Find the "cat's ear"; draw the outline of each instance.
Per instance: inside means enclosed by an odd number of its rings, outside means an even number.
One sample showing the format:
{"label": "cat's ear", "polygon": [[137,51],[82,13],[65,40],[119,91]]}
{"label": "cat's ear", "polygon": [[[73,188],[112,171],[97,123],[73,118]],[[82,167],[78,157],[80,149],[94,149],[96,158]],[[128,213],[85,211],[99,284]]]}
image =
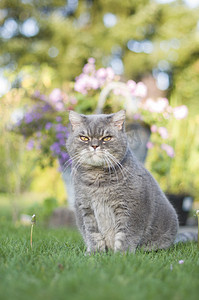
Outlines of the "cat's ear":
{"label": "cat's ear", "polygon": [[116,127],[120,130],[122,130],[124,128],[123,124],[124,126],[125,116],[125,110],[122,110],[118,112],[114,114],[113,113],[112,121]]}
{"label": "cat's ear", "polygon": [[82,116],[76,112],[74,111],[70,111],[69,116],[69,120],[72,126],[73,131],[75,128],[80,126],[82,122]]}

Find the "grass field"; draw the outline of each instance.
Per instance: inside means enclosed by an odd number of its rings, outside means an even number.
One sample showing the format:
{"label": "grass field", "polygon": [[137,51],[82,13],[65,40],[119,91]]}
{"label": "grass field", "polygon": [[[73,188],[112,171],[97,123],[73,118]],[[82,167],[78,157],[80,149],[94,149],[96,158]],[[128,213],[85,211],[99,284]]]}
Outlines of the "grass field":
{"label": "grass field", "polygon": [[[33,238],[33,249],[30,248],[30,227],[16,227],[1,218],[0,223],[0,300],[28,299],[47,300],[55,299],[94,300],[122,300],[131,299],[140,300],[173,299],[177,300],[184,299],[199,299],[199,251],[196,244],[191,243],[184,245],[178,245],[168,250],[161,251],[150,253],[137,252],[136,255],[130,254],[123,255],[110,253],[106,254],[98,254],[91,256],[84,256],[85,247],[82,240],[78,232],[64,229],[46,229],[38,225],[34,227]],[[178,263],[183,259],[183,263]]]}

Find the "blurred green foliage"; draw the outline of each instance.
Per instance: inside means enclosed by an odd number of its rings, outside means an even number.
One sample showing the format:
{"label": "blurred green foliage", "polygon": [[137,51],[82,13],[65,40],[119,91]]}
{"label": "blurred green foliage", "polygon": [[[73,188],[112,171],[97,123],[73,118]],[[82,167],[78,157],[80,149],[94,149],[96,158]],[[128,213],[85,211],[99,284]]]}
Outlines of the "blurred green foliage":
{"label": "blurred green foliage", "polygon": [[[18,136],[9,130],[8,129],[12,126],[11,119],[12,112],[17,108],[17,98],[15,104],[11,98],[10,101],[5,101],[9,99],[6,99],[1,100],[0,119],[1,119],[0,126],[0,140],[1,144],[0,151],[0,170],[1,174],[0,187],[0,192],[18,193],[22,192],[27,189],[30,185],[32,179],[31,172],[34,168],[33,157],[30,153],[27,153],[24,142],[23,141],[23,137]],[[30,155],[32,156],[30,160]],[[14,96],[14,93],[11,94]]]}
{"label": "blurred green foliage", "polygon": [[147,157],[147,166],[151,171],[157,180],[160,184],[163,190],[170,193],[179,194],[188,194],[193,196],[197,200],[199,200],[198,193],[199,195],[199,178],[198,174],[199,158],[199,138],[198,140],[199,132],[199,120],[198,116],[192,117],[189,116],[188,118],[180,121],[174,120],[171,121],[168,126],[171,134],[170,139],[175,150],[175,156],[173,159],[168,157],[163,153],[159,153],[152,148]]}
{"label": "blurred green foliage", "polygon": [[[124,76],[129,79],[138,80],[152,71],[166,71],[169,75],[172,83],[169,93],[177,96],[183,104],[185,100],[191,109],[196,100],[198,89],[196,84],[198,77],[199,45],[199,36],[198,21],[199,9],[190,10],[182,1],[174,1],[169,4],[160,4],[155,1],[145,0],[126,0],[122,1],[116,0],[81,0],[77,1],[55,0],[46,1],[40,0],[23,1],[19,0],[2,0],[0,4],[0,24],[3,35],[0,51],[1,64],[6,67],[8,71],[15,74],[14,86],[19,86],[22,75],[21,69],[30,65],[34,68],[36,81],[40,69],[47,68],[46,73],[53,72],[53,79],[49,84],[53,87],[60,87],[65,81],[73,79],[79,74],[88,57],[92,56],[96,58],[97,65],[109,66],[114,58],[120,58],[124,64]],[[140,42],[145,41],[151,42],[152,49],[148,53],[143,51],[131,51],[127,43],[132,40]],[[14,21],[15,31],[6,33],[6,25],[9,20]],[[32,19],[34,29],[32,33],[24,29],[27,21]],[[115,23],[109,23],[105,27],[104,17],[111,13]],[[195,114],[195,108],[191,111]]]}
{"label": "blurred green foliage", "polygon": [[48,225],[49,218],[52,214],[55,209],[60,205],[55,197],[48,197],[44,199],[42,203],[35,203],[31,206],[29,206],[26,212],[27,213],[30,215],[35,214],[39,223],[44,225]]}

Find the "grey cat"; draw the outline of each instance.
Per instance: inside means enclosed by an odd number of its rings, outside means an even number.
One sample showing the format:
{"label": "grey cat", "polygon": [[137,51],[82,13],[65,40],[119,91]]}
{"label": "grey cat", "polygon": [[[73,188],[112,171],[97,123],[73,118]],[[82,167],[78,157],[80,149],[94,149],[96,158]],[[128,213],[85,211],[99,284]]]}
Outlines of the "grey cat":
{"label": "grey cat", "polygon": [[[134,253],[139,246],[148,251],[167,248],[174,244],[178,229],[178,219],[174,209],[166,197],[153,177],[135,157],[128,146],[128,141],[125,132],[125,111],[120,111],[114,114],[87,115],[81,115],[75,112],[71,111],[69,115],[69,119],[71,124],[71,133],[68,139],[67,146],[68,152],[72,160],[72,170],[75,193],[75,208],[77,224],[86,244],[88,253],[94,252],[111,250],[124,252],[129,251]],[[183,235],[177,238],[177,241],[190,239]]]}

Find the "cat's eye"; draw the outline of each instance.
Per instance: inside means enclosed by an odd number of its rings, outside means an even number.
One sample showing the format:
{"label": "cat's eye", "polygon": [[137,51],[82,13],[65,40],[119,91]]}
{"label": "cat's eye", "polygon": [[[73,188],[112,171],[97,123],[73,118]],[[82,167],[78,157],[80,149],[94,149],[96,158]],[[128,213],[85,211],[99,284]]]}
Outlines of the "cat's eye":
{"label": "cat's eye", "polygon": [[111,136],[107,136],[107,137],[102,138],[102,141],[106,142],[111,140],[113,138]]}
{"label": "cat's eye", "polygon": [[80,136],[80,138],[81,140],[86,142],[87,140],[88,142],[89,138],[85,136]]}

